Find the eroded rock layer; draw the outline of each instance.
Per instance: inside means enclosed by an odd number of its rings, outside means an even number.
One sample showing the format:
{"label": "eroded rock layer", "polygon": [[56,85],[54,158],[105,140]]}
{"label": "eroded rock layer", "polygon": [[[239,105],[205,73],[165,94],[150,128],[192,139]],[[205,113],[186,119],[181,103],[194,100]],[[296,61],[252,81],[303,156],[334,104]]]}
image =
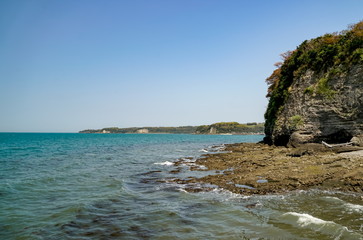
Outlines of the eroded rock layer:
{"label": "eroded rock layer", "polygon": [[266,81],[269,85],[268,91],[269,103],[265,115],[265,142],[276,145],[290,145],[294,146],[304,143],[325,141],[332,143],[352,142],[357,145],[362,145],[363,141],[363,21],[351,26],[348,30],[338,33],[329,34],[304,42],[295,50],[282,55],[284,62],[276,64],[277,68]]}
{"label": "eroded rock layer", "polygon": [[331,91],[331,95],[327,95],[311,92],[307,90],[318,83],[321,76],[315,74],[311,71],[307,71],[303,76],[295,80],[290,89],[290,94],[285,104],[283,109],[278,115],[272,135],[274,142],[285,141],[289,140],[292,145],[301,143],[322,141],[327,141],[333,143],[348,142],[354,137],[362,138],[363,130],[363,65],[356,65],[345,73],[331,78],[326,87]]}

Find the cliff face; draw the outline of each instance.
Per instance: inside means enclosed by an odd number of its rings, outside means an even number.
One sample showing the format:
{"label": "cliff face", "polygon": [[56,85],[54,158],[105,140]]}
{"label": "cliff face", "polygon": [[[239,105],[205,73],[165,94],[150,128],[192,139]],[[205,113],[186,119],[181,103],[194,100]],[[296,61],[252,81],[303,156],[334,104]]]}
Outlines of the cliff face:
{"label": "cliff face", "polygon": [[265,128],[266,142],[278,145],[297,145],[301,143],[326,141],[332,143],[339,143],[355,140],[359,145],[363,145],[363,22],[359,22],[348,31],[338,34],[328,34],[313,40],[306,41],[295,50],[284,56],[284,63],[266,80],[270,84],[269,91],[270,102],[265,115],[266,121]]}
{"label": "cliff face", "polygon": [[312,71],[308,71],[294,81],[289,89],[289,95],[283,109],[278,115],[272,133],[272,142],[277,143],[286,144],[289,140],[291,144],[297,143],[325,141],[332,142],[348,142],[355,136],[363,135],[363,65],[354,65],[347,72],[336,76],[330,79],[326,86],[329,92],[323,93],[318,93],[312,89],[318,86],[322,78],[319,74],[316,74]]}

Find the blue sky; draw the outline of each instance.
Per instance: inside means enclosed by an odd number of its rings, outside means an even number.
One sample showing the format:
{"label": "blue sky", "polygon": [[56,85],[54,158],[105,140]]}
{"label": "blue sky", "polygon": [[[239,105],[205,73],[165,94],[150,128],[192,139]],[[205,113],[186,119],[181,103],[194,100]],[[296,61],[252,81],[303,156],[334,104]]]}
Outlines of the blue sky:
{"label": "blue sky", "polygon": [[263,115],[267,105],[265,80],[274,70],[274,63],[280,61],[279,54],[296,48],[301,42],[324,34],[346,29],[348,25],[363,20],[363,0],[333,0],[276,1],[214,0],[111,0],[104,1],[86,0],[0,0],[0,131],[13,132],[74,132],[88,128],[198,125],[223,121],[254,122],[264,122]]}

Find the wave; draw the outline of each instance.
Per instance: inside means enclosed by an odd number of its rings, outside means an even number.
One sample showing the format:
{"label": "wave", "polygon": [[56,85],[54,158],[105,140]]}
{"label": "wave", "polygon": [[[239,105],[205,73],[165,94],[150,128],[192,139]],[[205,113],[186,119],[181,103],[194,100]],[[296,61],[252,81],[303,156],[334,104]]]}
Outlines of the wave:
{"label": "wave", "polygon": [[336,197],[327,196],[326,195],[325,200],[331,201],[337,203],[339,203],[339,205],[345,208],[348,212],[353,213],[351,212],[363,213],[363,206],[358,204],[348,203],[341,199]]}
{"label": "wave", "polygon": [[363,213],[363,207],[362,205],[347,203],[346,202],[345,206],[347,209],[355,212]]}
{"label": "wave", "polygon": [[296,222],[300,227],[312,227],[317,226],[321,227],[323,225],[334,225],[335,223],[331,221],[326,221],[308,214],[292,212],[287,212],[282,215],[283,219],[288,220],[292,220],[292,222]]}
{"label": "wave", "polygon": [[153,164],[158,165],[160,165],[171,166],[175,164],[172,162],[166,161],[164,162],[158,162]]}
{"label": "wave", "polygon": [[192,157],[191,157],[183,157],[177,160],[181,161],[179,162],[190,163],[196,162],[197,159]]}
{"label": "wave", "polygon": [[193,167],[196,169],[203,170],[207,170],[208,168],[206,166],[197,164],[193,162],[187,162],[182,165],[186,166]]}
{"label": "wave", "polygon": [[345,239],[345,237],[362,237],[360,234],[354,233],[344,226],[338,224],[332,221],[327,221],[313,216],[305,213],[288,212],[281,215],[280,220],[284,223],[300,228],[313,230],[314,232],[318,232],[322,234],[330,236],[337,240],[340,239]]}
{"label": "wave", "polygon": [[222,145],[215,145],[206,147],[208,148],[204,148],[200,150],[198,151],[200,152],[209,153],[213,153],[224,152],[226,148],[225,144],[220,144]]}

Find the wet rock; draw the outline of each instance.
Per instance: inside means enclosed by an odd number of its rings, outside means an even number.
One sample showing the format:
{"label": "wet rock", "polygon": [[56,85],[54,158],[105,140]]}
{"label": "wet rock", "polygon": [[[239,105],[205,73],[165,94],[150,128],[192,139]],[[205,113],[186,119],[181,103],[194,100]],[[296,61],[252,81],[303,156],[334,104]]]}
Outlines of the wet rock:
{"label": "wet rock", "polygon": [[[320,144],[303,144],[296,148],[291,148],[271,146],[263,144],[243,143],[239,144],[227,145],[226,148],[229,152],[215,155],[211,154],[202,159],[198,159],[195,163],[204,165],[211,170],[218,170],[215,175],[210,175],[200,178],[195,178],[183,181],[184,184],[191,183],[212,184],[235,193],[240,193],[248,195],[253,194],[268,194],[281,193],[294,190],[305,190],[311,188],[318,188],[328,190],[351,191],[362,191],[363,187],[363,178],[361,162],[356,159],[363,160],[363,150],[361,155],[359,155],[360,151],[355,151],[362,148],[355,147],[351,153],[339,153],[326,148]],[[267,181],[263,183],[258,183],[262,175]],[[233,169],[233,171],[228,171],[228,169]],[[249,186],[249,188],[240,186]]]}

